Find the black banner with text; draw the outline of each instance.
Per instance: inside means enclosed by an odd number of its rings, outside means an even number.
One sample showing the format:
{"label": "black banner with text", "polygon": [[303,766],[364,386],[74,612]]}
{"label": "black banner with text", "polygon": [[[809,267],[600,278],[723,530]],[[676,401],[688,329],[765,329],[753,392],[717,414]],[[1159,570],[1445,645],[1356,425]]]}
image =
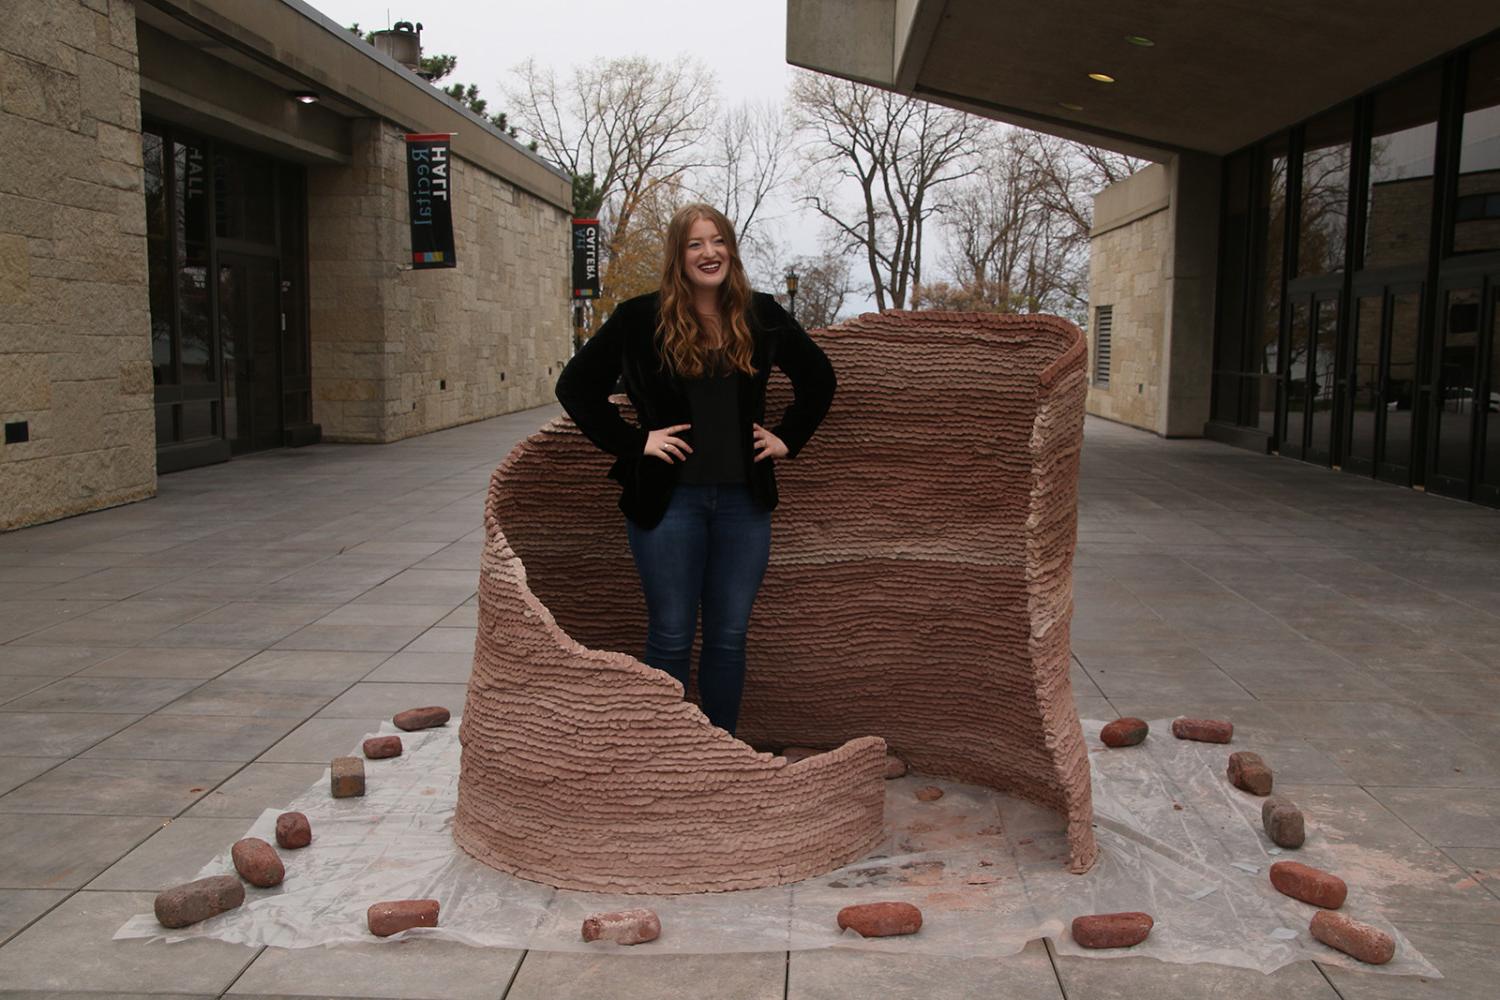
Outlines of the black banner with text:
{"label": "black banner with text", "polygon": [[405,135],[409,193],[412,263],[413,269],[450,268],[456,266],[456,259],[451,205],[452,187],[451,180],[450,133],[435,134],[409,134]]}
{"label": "black banner with text", "polygon": [[572,274],[572,298],[576,300],[598,298],[600,294],[599,255],[599,224],[596,218],[585,219],[573,218],[572,223],[572,245],[573,251]]}

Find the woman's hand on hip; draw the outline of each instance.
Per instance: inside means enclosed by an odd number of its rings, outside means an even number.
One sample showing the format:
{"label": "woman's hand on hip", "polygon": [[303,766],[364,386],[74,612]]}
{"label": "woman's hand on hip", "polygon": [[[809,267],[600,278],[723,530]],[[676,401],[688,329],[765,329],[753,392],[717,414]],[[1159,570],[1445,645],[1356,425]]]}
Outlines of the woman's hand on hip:
{"label": "woman's hand on hip", "polygon": [[756,422],[753,426],[755,456],[754,461],[758,462],[767,458],[779,458],[787,456],[789,452],[787,445],[776,435]]}
{"label": "woman's hand on hip", "polygon": [[645,455],[653,457],[671,464],[685,460],[687,455],[692,453],[693,449],[683,440],[675,436],[677,432],[691,428],[691,424],[684,423],[650,431],[643,451]]}

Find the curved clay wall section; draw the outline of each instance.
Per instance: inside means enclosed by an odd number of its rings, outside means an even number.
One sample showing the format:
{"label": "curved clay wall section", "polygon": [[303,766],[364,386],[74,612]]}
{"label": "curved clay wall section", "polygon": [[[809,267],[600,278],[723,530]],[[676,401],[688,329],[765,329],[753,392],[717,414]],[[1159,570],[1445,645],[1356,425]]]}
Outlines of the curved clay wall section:
{"label": "curved clay wall section", "polygon": [[[774,519],[771,561],[752,620],[740,738],[759,746],[812,745],[832,750],[789,766],[711,727],[671,680],[624,653],[644,646],[645,612],[605,456],[562,418],[518,446],[490,481],[475,663],[461,734],[464,746],[455,838],[466,850],[495,867],[562,887],[657,892],[731,889],[794,881],[858,858],[880,835],[882,738],[919,772],[992,786],[1053,808],[1067,818],[1072,869],[1085,871],[1095,859],[1087,759],[1070,687],[1068,631],[1085,379],[1085,344],[1078,328],[1051,317],[891,312],[846,322],[817,336],[839,374],[839,391],[824,425],[797,461],[778,464],[781,504]],[[791,395],[778,374],[768,401],[768,426]]]}

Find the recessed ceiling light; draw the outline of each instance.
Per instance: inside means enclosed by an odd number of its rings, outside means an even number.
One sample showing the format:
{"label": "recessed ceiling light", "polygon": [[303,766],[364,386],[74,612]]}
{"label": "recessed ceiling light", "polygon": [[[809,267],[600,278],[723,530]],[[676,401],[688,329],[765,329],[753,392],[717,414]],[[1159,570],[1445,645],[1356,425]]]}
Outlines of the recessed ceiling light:
{"label": "recessed ceiling light", "polygon": [[1112,83],[1116,82],[1114,77],[1104,73],[1094,72],[1087,74],[1089,79],[1102,83]]}
{"label": "recessed ceiling light", "polygon": [[1083,106],[1075,103],[1059,101],[1058,106],[1067,110],[1076,112],[1084,110]]}
{"label": "recessed ceiling light", "polygon": [[309,91],[293,92],[292,97],[297,101],[304,104],[312,104],[318,102],[319,96],[317,93]]}
{"label": "recessed ceiling light", "polygon": [[1152,39],[1139,35],[1129,35],[1124,38],[1130,44],[1142,47],[1152,47],[1156,44]]}

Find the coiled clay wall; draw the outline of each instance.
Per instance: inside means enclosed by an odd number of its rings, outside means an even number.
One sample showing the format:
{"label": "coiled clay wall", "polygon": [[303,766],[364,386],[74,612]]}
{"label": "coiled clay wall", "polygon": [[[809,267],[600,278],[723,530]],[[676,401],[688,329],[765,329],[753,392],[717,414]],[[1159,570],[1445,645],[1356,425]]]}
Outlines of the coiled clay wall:
{"label": "coiled clay wall", "polygon": [[[923,773],[992,786],[1054,809],[1067,818],[1072,870],[1085,871],[1095,859],[1087,759],[1069,681],[1069,625],[1086,348],[1077,327],[1051,317],[891,311],[846,322],[817,335],[839,374],[838,394],[822,427],[798,460],[777,464],[781,503],[773,520],[772,557],[750,625],[748,674],[738,740],[710,726],[671,679],[630,656],[644,646],[645,612],[605,456],[564,419],[555,420],[517,447],[493,475],[488,498],[475,664],[461,731],[464,750],[454,837],[465,850],[493,866],[560,887],[649,893],[719,890],[788,883],[860,858],[880,834],[885,744]],[[792,764],[747,745],[776,748],[797,743],[830,751]],[[766,424],[771,427],[791,394],[779,373],[772,378]]]}

